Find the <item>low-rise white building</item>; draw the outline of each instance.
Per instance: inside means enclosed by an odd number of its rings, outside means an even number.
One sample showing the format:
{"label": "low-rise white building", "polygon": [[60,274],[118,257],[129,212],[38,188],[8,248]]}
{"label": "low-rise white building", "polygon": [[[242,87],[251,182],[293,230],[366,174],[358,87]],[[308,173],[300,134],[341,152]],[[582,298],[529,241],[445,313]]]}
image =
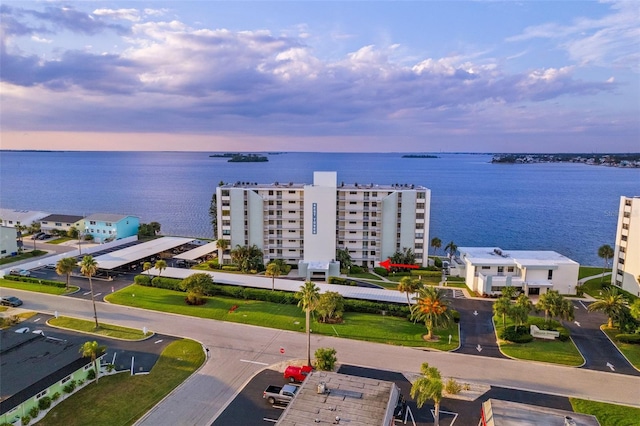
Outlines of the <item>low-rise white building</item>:
{"label": "low-rise white building", "polygon": [[15,227],[18,225],[29,226],[38,222],[43,218],[49,215],[49,213],[37,211],[23,210],[16,209],[0,208],[0,226]]}
{"label": "low-rise white building", "polygon": [[640,196],[632,197],[626,197],[622,196],[620,202],[618,221],[613,261],[613,267],[611,283],[635,295],[640,295]]}
{"label": "low-rise white building", "polygon": [[17,233],[18,231],[13,227],[0,226],[0,258],[11,256],[17,254],[19,246],[18,236]]}
{"label": "low-rise white building", "polygon": [[459,275],[464,277],[467,287],[481,295],[499,295],[504,287],[513,286],[528,295],[537,295],[545,293],[549,290],[556,290],[562,294],[575,294],[579,271],[578,263],[554,251],[523,251],[515,250],[511,251],[503,250],[497,247],[458,247],[459,256],[454,261]]}

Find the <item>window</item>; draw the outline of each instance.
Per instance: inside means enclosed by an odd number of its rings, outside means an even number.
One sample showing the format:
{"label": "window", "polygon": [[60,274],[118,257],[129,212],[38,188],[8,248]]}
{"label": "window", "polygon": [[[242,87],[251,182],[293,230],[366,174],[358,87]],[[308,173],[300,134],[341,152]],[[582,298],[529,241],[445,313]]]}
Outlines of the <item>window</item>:
{"label": "window", "polygon": [[44,224],[48,224],[48,222],[43,221],[40,223]]}
{"label": "window", "polygon": [[269,190],[268,193],[268,195],[272,196],[274,195],[274,191],[273,190]]}
{"label": "window", "polygon": [[416,213],[416,219],[424,219],[424,213]]}
{"label": "window", "polygon": [[0,253],[2,254],[6,254],[7,252],[7,250],[2,250]]}
{"label": "window", "polygon": [[504,267],[502,266],[498,266],[497,268],[497,272],[499,273],[503,273],[504,271]]}
{"label": "window", "polygon": [[48,391],[48,389],[46,389],[36,394],[35,398],[38,399],[39,399],[47,395]]}
{"label": "window", "polygon": [[619,260],[618,258],[618,263],[622,265],[624,265],[625,262],[624,259],[620,258]]}
{"label": "window", "polygon": [[356,231],[349,231],[350,234],[356,234]]}
{"label": "window", "polygon": [[548,278],[546,279],[551,280],[552,280],[553,274],[553,270],[549,269],[551,270],[548,270]]}
{"label": "window", "polygon": [[492,268],[489,266],[482,266],[481,269],[484,270],[489,270]]}
{"label": "window", "polygon": [[294,194],[297,192],[294,190],[289,190],[288,193],[290,194]]}
{"label": "window", "polygon": [[373,197],[377,197],[377,192],[375,191],[371,193]]}
{"label": "window", "polygon": [[288,213],[290,214],[294,214],[297,212],[294,210],[289,210]]}
{"label": "window", "polygon": [[358,203],[355,201],[350,201],[349,205],[350,204],[351,205],[355,205]]}
{"label": "window", "polygon": [[106,222],[106,226],[112,226],[112,223],[108,222]]}
{"label": "window", "polygon": [[90,221],[90,225],[96,225],[96,222],[94,221]]}
{"label": "window", "polygon": [[349,194],[352,195],[356,195],[357,193],[357,191],[350,191]]}
{"label": "window", "polygon": [[358,222],[354,221],[349,221],[349,224],[355,224]]}
{"label": "window", "polygon": [[370,251],[370,255],[375,255],[375,251]]}
{"label": "window", "polygon": [[88,364],[84,366],[83,369],[84,370],[86,371],[92,368],[93,366],[92,364]]}
{"label": "window", "polygon": [[295,225],[296,221],[297,220],[288,220],[288,223],[294,223]]}
{"label": "window", "polygon": [[507,272],[514,272],[515,269],[512,265],[511,267],[507,267]]}
{"label": "window", "polygon": [[288,203],[291,204],[296,204],[296,201],[294,200],[289,200]]}
{"label": "window", "polygon": [[222,235],[230,235],[231,233],[231,231],[229,230],[222,230]]}
{"label": "window", "polygon": [[621,238],[622,241],[627,241],[627,237],[626,235],[622,235]]}
{"label": "window", "polygon": [[349,244],[357,244],[357,241],[353,240],[351,240],[350,239]]}

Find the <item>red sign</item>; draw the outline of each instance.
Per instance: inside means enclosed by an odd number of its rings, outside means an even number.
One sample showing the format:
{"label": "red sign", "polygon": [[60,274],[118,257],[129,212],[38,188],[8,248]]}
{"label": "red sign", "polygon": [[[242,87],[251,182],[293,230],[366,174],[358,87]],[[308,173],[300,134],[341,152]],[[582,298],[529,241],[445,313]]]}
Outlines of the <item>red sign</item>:
{"label": "red sign", "polygon": [[395,267],[399,268],[416,269],[420,267],[418,265],[404,264],[393,264],[390,259],[388,259],[381,262],[380,261],[380,266],[384,268],[388,271],[390,268]]}

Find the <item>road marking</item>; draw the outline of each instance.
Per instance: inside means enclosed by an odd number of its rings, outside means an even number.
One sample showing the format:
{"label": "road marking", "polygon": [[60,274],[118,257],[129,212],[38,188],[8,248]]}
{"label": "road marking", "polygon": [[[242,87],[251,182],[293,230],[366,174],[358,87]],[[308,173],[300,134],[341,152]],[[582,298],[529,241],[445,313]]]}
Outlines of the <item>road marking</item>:
{"label": "road marking", "polygon": [[477,310],[474,310],[473,315],[475,316],[479,315],[478,314]]}
{"label": "road marking", "polygon": [[34,322],[36,322],[40,321],[41,318],[39,317],[35,319]]}
{"label": "road marking", "polygon": [[242,362],[243,362],[255,364],[262,365],[266,366],[269,365],[269,364],[261,362],[248,360],[242,359],[239,360]]}
{"label": "road marking", "polygon": [[608,363],[607,361],[606,366],[610,368],[611,371],[615,371],[615,369],[613,365],[609,362]]}
{"label": "road marking", "polygon": [[86,295],[84,296],[91,294],[90,290],[89,292],[86,292],[82,295]]}
{"label": "road marking", "polygon": [[583,307],[585,310],[588,310],[587,305],[586,307],[582,301],[579,301],[579,302]]}
{"label": "road marking", "polygon": [[271,422],[275,423],[279,420],[278,419],[274,419],[268,418],[264,417],[266,418],[263,418],[263,421]]}
{"label": "road marking", "polygon": [[482,351],[482,347],[479,343],[476,348],[478,352],[481,352]]}
{"label": "road marking", "polygon": [[102,294],[101,292],[99,293],[97,293],[93,296],[96,297]]}
{"label": "road marking", "polygon": [[575,324],[579,327],[581,327],[580,323],[578,321],[574,321]]}
{"label": "road marking", "polygon": [[157,344],[162,342],[163,340],[164,339],[160,339],[156,341],[153,343]]}
{"label": "road marking", "polygon": [[[458,413],[441,410],[440,409],[439,414],[448,414],[454,416],[453,420],[451,422],[450,426],[453,426],[456,420],[459,415]],[[433,417],[435,420],[435,410],[432,409],[430,410]]]}

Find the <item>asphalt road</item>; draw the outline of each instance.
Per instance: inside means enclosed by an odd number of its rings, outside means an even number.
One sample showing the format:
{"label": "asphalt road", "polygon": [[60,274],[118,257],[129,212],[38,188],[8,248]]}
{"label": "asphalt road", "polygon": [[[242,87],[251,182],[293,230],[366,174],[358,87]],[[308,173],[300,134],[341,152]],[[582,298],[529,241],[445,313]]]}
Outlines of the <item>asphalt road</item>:
{"label": "asphalt road", "polygon": [[485,357],[506,358],[500,351],[497,342],[492,320],[493,314],[493,304],[491,301],[468,299],[452,299],[452,307],[460,312],[460,348],[454,352]]}

